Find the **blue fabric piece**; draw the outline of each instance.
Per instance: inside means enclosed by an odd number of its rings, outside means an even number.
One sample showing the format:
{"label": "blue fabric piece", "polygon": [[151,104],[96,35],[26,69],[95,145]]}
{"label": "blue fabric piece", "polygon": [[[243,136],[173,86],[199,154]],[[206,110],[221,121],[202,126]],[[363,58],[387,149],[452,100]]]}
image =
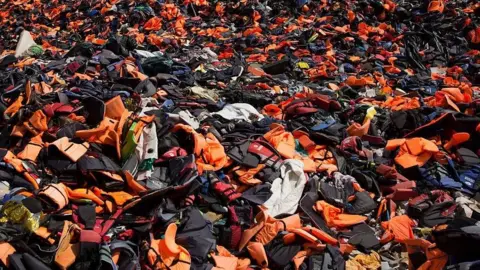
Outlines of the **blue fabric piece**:
{"label": "blue fabric piece", "polygon": [[295,139],[295,151],[299,153],[304,156],[308,156],[308,154],[297,139]]}
{"label": "blue fabric piece", "polygon": [[309,50],[313,52],[313,53],[317,53],[321,51],[321,47],[320,47],[315,44],[310,43],[309,45],[308,43],[308,46]]}
{"label": "blue fabric piece", "polygon": [[437,88],[433,86],[423,86],[422,89],[423,87],[423,92],[424,92],[428,93],[432,95],[435,94],[436,90],[437,92]]}
{"label": "blue fabric piece", "polygon": [[316,131],[322,130],[326,129],[336,123],[336,120],[332,119],[328,119],[327,121],[323,122],[312,127],[311,130]]}
{"label": "blue fabric piece", "polygon": [[310,2],[310,0],[297,0],[297,7],[301,7]]}
{"label": "blue fabric piece", "polygon": [[5,168],[7,168],[12,170],[16,169],[11,164],[3,162],[0,162],[0,167]]}
{"label": "blue fabric piece", "polygon": [[461,173],[459,177],[460,182],[465,185],[465,187],[473,191],[473,192],[477,191],[480,187],[480,165],[475,165],[470,169]]}
{"label": "blue fabric piece", "polygon": [[209,187],[209,183],[208,179],[204,176],[200,176],[199,178],[200,180],[202,185],[200,191],[203,194],[208,194]]}
{"label": "blue fabric piece", "polygon": [[99,11],[97,10],[93,10],[89,12],[88,16],[91,17],[95,16],[95,15],[99,14]]}
{"label": "blue fabric piece", "polygon": [[116,69],[116,67],[114,66],[121,64],[123,61],[124,60],[113,63],[106,67],[108,71],[112,71]]}
{"label": "blue fabric piece", "polygon": [[457,182],[451,178],[447,176],[444,176],[440,178],[440,187],[445,188],[460,189],[462,188],[462,184],[458,182]]}
{"label": "blue fabric piece", "polygon": [[111,27],[112,32],[116,32],[118,28],[119,24],[119,22],[118,18],[114,18],[110,24],[110,29]]}
{"label": "blue fabric piece", "polygon": [[6,193],[2,200],[2,204],[4,204],[8,201],[12,200],[21,203],[22,200],[26,198],[26,196],[22,195],[13,195],[18,191],[22,189],[20,188],[15,188],[9,191],[11,192],[7,194]]}
{"label": "blue fabric piece", "polygon": [[46,82],[50,82],[51,80],[48,75],[44,74],[41,74],[40,76],[42,80],[42,81]]}
{"label": "blue fabric piece", "polygon": [[80,98],[83,96],[78,94],[77,94],[70,91],[65,91],[64,93],[69,97]]}
{"label": "blue fabric piece", "polygon": [[345,64],[342,64],[344,71],[348,73],[352,73],[356,72],[356,70],[354,66],[348,63],[343,63]]}
{"label": "blue fabric piece", "polygon": [[278,120],[270,117],[264,117],[264,118],[254,123],[255,126],[262,128],[269,128],[269,127],[271,124],[279,122]]}
{"label": "blue fabric piece", "polygon": [[476,173],[472,171],[468,171],[460,176],[460,181],[464,184],[465,184],[467,188],[473,189],[477,181],[478,173]]}
{"label": "blue fabric piece", "polygon": [[448,171],[456,183],[460,184],[461,187],[459,188],[455,188],[463,192],[468,194],[473,195],[473,192],[470,191],[470,189],[466,188],[465,184],[464,184],[460,181],[460,177],[457,170],[455,169],[455,165],[452,159],[448,159],[448,163],[446,167]]}
{"label": "blue fabric piece", "polygon": [[392,45],[392,42],[379,42],[379,45],[386,49],[390,49]]}
{"label": "blue fabric piece", "polygon": [[[454,178],[458,179],[451,169],[449,165],[445,167],[437,163],[433,163],[429,167],[425,167],[419,168],[421,174],[426,182],[436,188],[447,189],[453,189],[457,190],[471,194],[472,193],[463,188],[463,184],[460,182],[455,180]],[[451,162],[451,160],[448,161]]]}
{"label": "blue fabric piece", "polygon": [[141,64],[140,57],[136,58],[135,61],[136,65],[141,73],[144,73],[143,69]]}
{"label": "blue fabric piece", "polygon": [[437,112],[434,112],[430,114],[427,116],[427,121],[430,121],[436,118],[437,114]]}
{"label": "blue fabric piece", "polygon": [[169,111],[174,108],[174,104],[175,105],[173,101],[169,99],[167,99],[167,101],[166,99],[162,105],[162,108],[167,109],[165,110]]}
{"label": "blue fabric piece", "polygon": [[219,100],[217,103],[217,107],[220,109],[224,107],[224,106],[228,104],[228,103],[223,100]]}
{"label": "blue fabric piece", "polygon": [[112,96],[116,96],[119,95],[127,97],[130,97],[130,93],[127,91],[113,91],[112,94]]}

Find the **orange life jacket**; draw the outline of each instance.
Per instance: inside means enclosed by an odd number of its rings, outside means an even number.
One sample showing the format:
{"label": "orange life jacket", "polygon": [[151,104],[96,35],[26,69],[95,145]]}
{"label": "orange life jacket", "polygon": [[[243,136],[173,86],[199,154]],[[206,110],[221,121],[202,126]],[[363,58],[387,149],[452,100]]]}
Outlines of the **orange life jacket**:
{"label": "orange life jacket", "polygon": [[32,137],[28,143],[22,151],[17,154],[17,157],[21,159],[28,160],[35,162],[38,156],[44,145],[42,138],[42,133],[38,135],[33,137]]}
{"label": "orange life jacket", "polygon": [[[448,255],[435,246],[437,245],[424,239],[405,239],[402,243],[406,245],[408,254],[409,254],[409,270],[419,269],[420,270],[430,270],[443,269],[448,261]],[[410,256],[418,253],[422,253],[421,254],[426,257],[426,260],[420,267],[416,268],[415,267],[410,259]],[[414,256],[417,258],[419,256]]]}
{"label": "orange life jacket", "polygon": [[0,242],[0,259],[5,266],[9,267],[9,261],[8,259],[9,255],[14,254],[16,251],[14,247],[12,246],[7,242]]}
{"label": "orange life jacket", "polygon": [[42,188],[38,194],[39,197],[43,197],[49,201],[54,203],[57,207],[57,210],[60,210],[64,208],[69,202],[68,196],[64,185],[62,184],[50,184]]}
{"label": "orange life jacket", "polygon": [[192,136],[194,143],[194,147],[193,151],[196,157],[196,164],[200,174],[205,170],[211,170],[215,171],[219,170],[224,167],[227,162],[227,156],[225,152],[224,148],[215,136],[211,133],[207,133],[205,136],[197,132],[190,126],[182,124],[176,124],[172,130],[173,133],[184,132]]}
{"label": "orange life jacket", "polygon": [[151,241],[150,248],[147,254],[147,258],[150,265],[154,267],[154,269],[177,270],[189,270],[191,263],[191,257],[188,251],[183,247],[175,243],[175,239],[177,228],[176,223],[170,223],[167,228],[164,239],[152,239]]}
{"label": "orange life jacket", "polygon": [[365,221],[367,217],[359,215],[343,214],[341,209],[329,204],[325,201],[317,201],[314,207],[314,209],[322,214],[326,222],[328,227],[346,227],[361,223]]}
{"label": "orange life jacket", "polygon": [[381,243],[386,243],[390,241],[394,240],[398,242],[402,242],[407,239],[413,239],[414,237],[412,227],[415,226],[415,222],[406,215],[402,215],[400,216],[396,216],[389,220],[381,223],[382,228],[385,229],[385,233],[383,234],[381,239]]}
{"label": "orange life jacket", "polygon": [[67,137],[63,137],[51,143],[51,144],[57,147],[57,149],[74,162],[77,162],[88,150],[90,146],[88,142],[81,143],[77,143],[71,142]]}
{"label": "orange life jacket", "polygon": [[65,270],[72,265],[75,261],[78,254],[78,244],[75,245],[70,242],[76,232],[80,230],[78,226],[69,221],[64,221],[64,224],[61,236],[58,245],[57,251],[55,255],[55,263],[60,269]]}
{"label": "orange life jacket", "polygon": [[435,153],[439,152],[437,145],[433,142],[429,140],[423,138],[417,137],[418,138],[400,139],[393,139],[388,141],[385,149],[392,151],[400,147],[400,150],[395,158],[395,162],[402,166],[404,168],[409,168],[417,165],[420,167],[424,165],[433,155]]}

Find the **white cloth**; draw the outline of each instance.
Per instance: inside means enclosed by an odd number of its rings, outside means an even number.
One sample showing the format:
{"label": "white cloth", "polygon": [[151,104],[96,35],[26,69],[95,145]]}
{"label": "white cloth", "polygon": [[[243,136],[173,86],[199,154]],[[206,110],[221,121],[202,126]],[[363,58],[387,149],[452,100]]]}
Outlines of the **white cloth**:
{"label": "white cloth", "polygon": [[304,166],[302,162],[294,159],[286,159],[280,168],[280,177],[274,180],[271,187],[272,195],[263,205],[269,209],[266,210],[268,214],[274,217],[281,214],[294,214],[297,209],[300,200],[307,180],[304,170]]}
{"label": "white cloth", "polygon": [[16,47],[15,53],[15,57],[17,57],[17,58],[21,56],[26,52],[27,52],[30,47],[34,45],[37,45],[33,39],[29,31],[24,30],[20,35],[20,37]]}
{"label": "white cloth", "polygon": [[260,120],[265,117],[257,111],[252,105],[245,103],[235,103],[233,104],[229,104],[225,105],[223,109],[218,112],[211,114],[214,115],[219,115],[224,118],[228,120],[243,120],[249,122],[253,119]]}
{"label": "white cloth", "polygon": [[[142,133],[139,138],[137,146],[135,150],[140,163],[147,159],[158,159],[158,140],[155,123],[150,124],[152,125],[147,126],[143,129]],[[137,180],[143,180],[151,176],[151,171],[143,172],[137,176]]]}
{"label": "white cloth", "polygon": [[198,120],[189,112],[191,111],[180,111],[178,114],[181,119],[186,123],[188,124],[195,129],[198,129],[200,126]]}
{"label": "white cloth", "polygon": [[158,110],[158,107],[148,107],[149,104],[158,105],[158,106],[160,105],[158,101],[156,99],[149,97],[147,98],[142,98],[140,103],[139,105],[142,109],[139,115],[141,117],[146,115],[145,113],[149,111],[156,110]]}
{"label": "white cloth", "polygon": [[461,210],[465,216],[471,218],[474,212],[475,212],[480,215],[480,203],[472,199],[468,198],[464,196],[458,196],[455,201],[457,205],[461,208]]}
{"label": "white cloth", "polygon": [[211,62],[219,60],[218,59],[218,55],[209,48],[207,47],[206,47],[202,49],[203,55],[203,57]]}
{"label": "white cloth", "polygon": [[8,182],[4,181],[0,181],[0,198],[2,198],[7,194],[10,192],[10,184]]}

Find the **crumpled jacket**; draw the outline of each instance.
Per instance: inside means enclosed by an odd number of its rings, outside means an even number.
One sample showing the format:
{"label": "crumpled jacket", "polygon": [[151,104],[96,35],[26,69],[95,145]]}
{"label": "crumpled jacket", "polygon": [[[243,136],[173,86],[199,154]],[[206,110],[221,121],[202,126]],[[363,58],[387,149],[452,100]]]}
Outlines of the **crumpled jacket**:
{"label": "crumpled jacket", "polygon": [[268,208],[267,213],[272,216],[276,216],[282,214],[291,214],[295,213],[305,185],[307,181],[307,179],[303,169],[304,166],[302,162],[294,159],[286,159],[280,168],[281,173],[280,177],[274,180],[271,187],[272,195],[263,205]]}
{"label": "crumpled jacket", "polygon": [[432,141],[423,138],[417,137],[416,138],[402,139],[404,138],[398,139],[389,140],[385,148],[390,151],[397,150],[395,149],[400,148],[400,150],[395,158],[395,162],[405,168],[409,168],[417,165],[420,167],[424,165],[435,153],[439,152],[437,145]]}
{"label": "crumpled jacket", "polygon": [[383,234],[381,239],[381,243],[386,243],[394,239],[397,242],[401,242],[407,239],[414,239],[414,236],[412,228],[417,224],[405,214],[400,216],[396,216],[388,221],[381,223],[382,228],[385,229],[385,233]]}

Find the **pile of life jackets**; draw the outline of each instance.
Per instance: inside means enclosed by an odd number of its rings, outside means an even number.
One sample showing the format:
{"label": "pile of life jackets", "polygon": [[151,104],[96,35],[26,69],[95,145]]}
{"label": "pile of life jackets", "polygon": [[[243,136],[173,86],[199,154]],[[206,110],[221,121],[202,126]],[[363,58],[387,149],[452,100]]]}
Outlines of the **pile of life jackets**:
{"label": "pile of life jackets", "polygon": [[0,216],[0,269],[75,270],[249,270],[261,269],[306,270],[401,270],[480,269],[480,63],[480,2],[453,0],[348,0],[285,0],[271,1],[181,0],[159,1],[105,0],[89,1],[4,0],[0,2]]}

